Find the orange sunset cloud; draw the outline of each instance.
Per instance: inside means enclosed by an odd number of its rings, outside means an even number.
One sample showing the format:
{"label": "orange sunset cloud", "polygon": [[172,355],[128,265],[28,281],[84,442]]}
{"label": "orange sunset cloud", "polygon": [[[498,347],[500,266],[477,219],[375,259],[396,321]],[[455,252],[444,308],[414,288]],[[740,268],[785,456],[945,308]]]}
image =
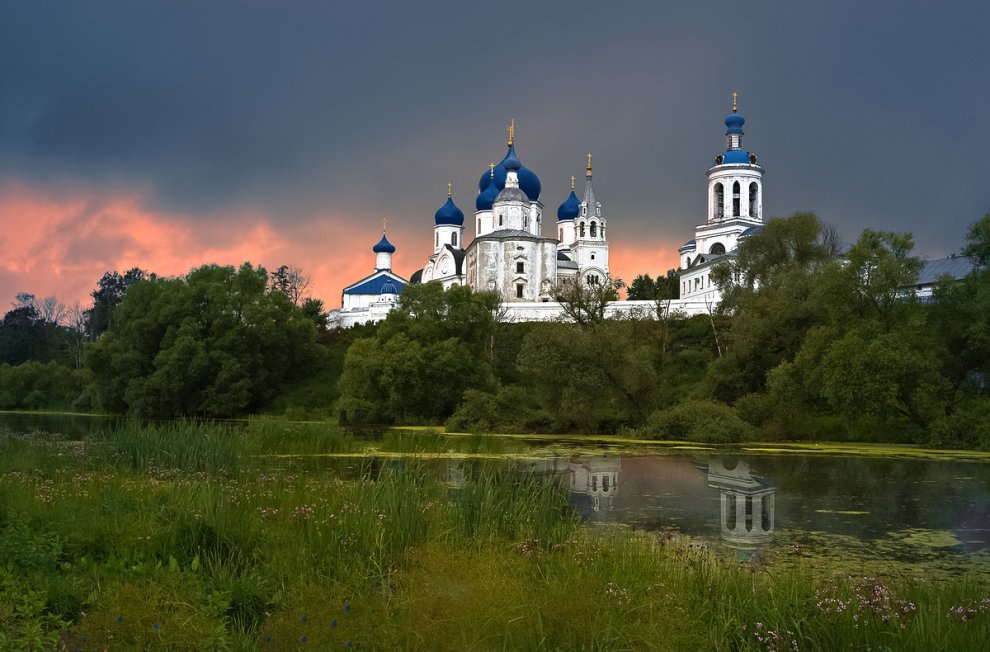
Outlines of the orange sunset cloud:
{"label": "orange sunset cloud", "polygon": [[[339,306],[341,289],[372,272],[375,263],[371,248],[380,235],[381,215],[356,216],[319,215],[285,224],[256,210],[198,216],[162,213],[148,208],[142,192],[97,192],[84,189],[46,188],[19,182],[8,182],[0,186],[0,248],[5,253],[0,263],[0,301],[7,305],[19,291],[42,296],[56,296],[67,303],[89,304],[89,294],[105,271],[137,267],[165,276],[181,275],[204,263],[239,265],[246,260],[273,269],[283,264],[300,268],[312,278],[312,295],[323,300],[328,310]],[[676,244],[653,239],[630,244],[619,235],[610,249],[613,275],[629,282],[641,272],[656,275],[677,264]],[[432,219],[428,216],[419,229],[389,227],[389,238],[398,248],[393,263],[396,273],[407,278],[424,263],[430,252]]]}

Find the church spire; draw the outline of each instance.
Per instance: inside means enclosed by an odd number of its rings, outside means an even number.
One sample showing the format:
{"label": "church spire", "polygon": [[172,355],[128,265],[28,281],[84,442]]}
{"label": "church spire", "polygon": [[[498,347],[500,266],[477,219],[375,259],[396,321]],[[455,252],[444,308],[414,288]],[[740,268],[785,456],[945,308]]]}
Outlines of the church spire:
{"label": "church spire", "polygon": [[592,166],[591,168],[592,153],[587,153],[586,184],[583,202],[585,208],[588,216],[593,216],[597,215],[597,204],[592,182]]}

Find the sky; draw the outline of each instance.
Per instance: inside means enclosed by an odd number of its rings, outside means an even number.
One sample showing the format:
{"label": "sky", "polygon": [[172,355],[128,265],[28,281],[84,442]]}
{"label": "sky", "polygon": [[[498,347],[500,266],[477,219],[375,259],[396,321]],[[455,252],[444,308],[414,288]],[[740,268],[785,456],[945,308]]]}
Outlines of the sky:
{"label": "sky", "polygon": [[551,224],[575,174],[581,185],[586,152],[594,152],[595,191],[608,219],[612,275],[628,280],[677,266],[677,249],[705,218],[706,172],[724,146],[724,121],[735,90],[746,122],[745,145],[765,167],[764,215],[771,218],[809,209],[836,226],[849,244],[866,228],[913,232],[918,255],[935,259],[960,250],[968,226],[990,210],[990,37],[990,2],[845,1],[660,3],[656,2],[337,2],[7,0],[0,27],[0,311],[21,291],[84,303],[104,272],[138,266],[161,275],[180,275],[203,263],[297,266],[313,278],[313,295],[338,308],[342,288],[374,271],[373,247],[387,218],[395,271],[407,279],[432,253],[433,213],[445,201],[448,180],[470,227],[479,176],[504,155],[508,121],[516,120],[516,153],[542,180],[546,220]]}

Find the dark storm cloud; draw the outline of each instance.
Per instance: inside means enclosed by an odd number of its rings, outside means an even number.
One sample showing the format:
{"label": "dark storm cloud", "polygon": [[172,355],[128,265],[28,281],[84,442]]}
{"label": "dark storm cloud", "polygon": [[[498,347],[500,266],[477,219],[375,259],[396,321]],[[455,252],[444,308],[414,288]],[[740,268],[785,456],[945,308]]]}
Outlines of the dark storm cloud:
{"label": "dark storm cloud", "polygon": [[383,213],[427,229],[450,178],[461,208],[472,209],[478,175],[503,152],[505,121],[519,120],[519,156],[542,177],[548,212],[564,198],[570,174],[581,176],[585,151],[595,152],[597,188],[610,216],[612,233],[685,239],[704,213],[705,171],[722,146],[729,91],[739,90],[749,146],[766,166],[766,212],[777,215],[814,209],[853,239],[864,226],[915,231],[921,252],[941,255],[958,248],[966,225],[990,209],[985,112],[990,104],[986,3],[833,2],[623,3],[511,3],[147,2],[26,2],[7,3],[0,24],[0,176],[41,181],[66,179],[99,187],[146,188],[154,209],[202,215],[245,205],[287,221],[325,212],[357,216]]}

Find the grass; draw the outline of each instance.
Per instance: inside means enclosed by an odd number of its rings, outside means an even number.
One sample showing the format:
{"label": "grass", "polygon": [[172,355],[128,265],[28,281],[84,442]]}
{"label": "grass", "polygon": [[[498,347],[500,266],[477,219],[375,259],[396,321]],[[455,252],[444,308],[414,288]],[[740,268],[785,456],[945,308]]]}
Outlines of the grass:
{"label": "grass", "polygon": [[[453,437],[434,432],[385,432],[371,444],[379,451],[420,457],[362,459],[346,480],[322,465],[295,465],[291,456],[358,452],[367,444],[329,424],[253,419],[246,424],[119,424],[94,441],[72,442],[52,436],[0,434],[0,649],[266,650],[331,649],[527,650],[793,650],[855,649],[946,650],[986,649],[990,627],[987,585],[958,575],[907,576],[889,568],[836,573],[781,548],[758,564],[744,563],[678,539],[615,527],[584,528],[555,480],[519,473],[489,456],[516,456],[526,449],[512,439]],[[452,452],[465,454],[452,481],[445,456]]]}

